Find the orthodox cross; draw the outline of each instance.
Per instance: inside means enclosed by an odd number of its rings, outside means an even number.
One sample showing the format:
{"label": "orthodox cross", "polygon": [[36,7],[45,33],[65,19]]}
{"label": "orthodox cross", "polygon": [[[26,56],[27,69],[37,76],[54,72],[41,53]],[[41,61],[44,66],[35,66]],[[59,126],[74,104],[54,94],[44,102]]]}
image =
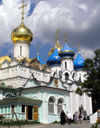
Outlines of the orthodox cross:
{"label": "orthodox cross", "polygon": [[57,35],[57,40],[59,40],[59,32],[60,32],[58,28],[56,33]]}
{"label": "orthodox cross", "polygon": [[67,43],[67,34],[66,31],[64,37],[65,35],[65,43]]}
{"label": "orthodox cross", "polygon": [[80,44],[76,45],[78,46],[78,53],[80,53]]}
{"label": "orthodox cross", "polygon": [[23,24],[24,14],[24,7],[28,5],[26,4],[25,6],[24,4],[24,0],[22,2],[22,6],[18,8],[21,9],[22,7],[22,14],[21,12],[22,16],[22,22]]}
{"label": "orthodox cross", "polygon": [[37,55],[39,55],[39,47],[41,46],[37,45]]}

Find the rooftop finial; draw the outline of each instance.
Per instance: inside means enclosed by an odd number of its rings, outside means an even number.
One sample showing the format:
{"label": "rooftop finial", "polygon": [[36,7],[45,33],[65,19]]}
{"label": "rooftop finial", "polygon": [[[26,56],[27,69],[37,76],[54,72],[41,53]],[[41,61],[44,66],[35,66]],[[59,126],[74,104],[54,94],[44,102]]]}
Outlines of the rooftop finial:
{"label": "rooftop finial", "polygon": [[26,4],[25,6],[24,4],[24,0],[22,2],[22,6],[18,8],[21,9],[22,7],[22,14],[21,12],[22,16],[22,25],[23,25],[24,13],[24,7],[28,5]]}
{"label": "rooftop finial", "polygon": [[56,34],[58,35],[56,35],[54,40],[56,41],[56,45],[59,44],[59,32],[60,32],[58,28]]}
{"label": "rooftop finial", "polygon": [[66,31],[64,37],[65,35],[65,43],[67,43],[67,34]]}
{"label": "rooftop finial", "polygon": [[41,46],[37,45],[37,55],[39,55],[39,47]]}
{"label": "rooftop finial", "polygon": [[78,43],[77,47],[78,45],[78,53],[80,53],[80,44]]}
{"label": "rooftop finial", "polygon": [[56,37],[58,41],[59,39],[59,32],[60,32],[58,28],[56,34],[58,35]]}

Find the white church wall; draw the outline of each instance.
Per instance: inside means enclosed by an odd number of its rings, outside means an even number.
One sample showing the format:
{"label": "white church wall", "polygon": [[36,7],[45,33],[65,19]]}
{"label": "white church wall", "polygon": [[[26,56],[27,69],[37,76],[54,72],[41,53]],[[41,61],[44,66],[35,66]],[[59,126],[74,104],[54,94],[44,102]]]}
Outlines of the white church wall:
{"label": "white church wall", "polygon": [[14,59],[10,62],[10,66],[14,66],[18,64],[19,62],[15,59]]}
{"label": "white church wall", "polygon": [[29,58],[29,43],[21,42],[17,42],[16,44],[15,42],[14,49],[14,57],[18,58],[19,59],[23,58],[24,57]]}
{"label": "white church wall", "polygon": [[51,71],[51,75],[52,77],[55,71],[57,74],[58,77],[59,75],[59,71],[61,71],[61,65],[53,65],[49,67],[52,72]]}
{"label": "white church wall", "polygon": [[1,68],[4,68],[9,67],[9,62],[6,60],[5,59],[2,63]]}
{"label": "white church wall", "polygon": [[61,69],[62,71],[67,70],[71,71],[74,70],[73,64],[73,60],[71,59],[62,59],[61,62]]}

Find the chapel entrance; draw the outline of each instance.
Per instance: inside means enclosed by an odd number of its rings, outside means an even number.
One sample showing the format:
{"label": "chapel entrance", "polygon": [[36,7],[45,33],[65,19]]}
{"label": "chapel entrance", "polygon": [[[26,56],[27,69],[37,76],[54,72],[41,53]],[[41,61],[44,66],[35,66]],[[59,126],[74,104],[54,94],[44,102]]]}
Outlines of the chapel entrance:
{"label": "chapel entrance", "polygon": [[26,106],[26,119],[29,120],[38,120],[38,106]]}
{"label": "chapel entrance", "polygon": [[26,106],[26,119],[28,120],[32,120],[32,110],[33,106]]}

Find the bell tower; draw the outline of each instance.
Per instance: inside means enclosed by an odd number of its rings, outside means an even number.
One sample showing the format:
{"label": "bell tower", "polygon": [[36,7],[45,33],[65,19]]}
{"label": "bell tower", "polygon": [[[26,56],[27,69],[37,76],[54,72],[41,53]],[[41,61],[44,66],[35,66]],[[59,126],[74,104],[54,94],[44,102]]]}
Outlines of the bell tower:
{"label": "bell tower", "polygon": [[11,36],[12,40],[14,43],[14,57],[18,58],[19,59],[26,58],[24,57],[29,58],[29,50],[30,44],[33,39],[33,34],[29,28],[24,25],[24,20],[23,22],[24,18],[24,7],[28,5],[27,4],[25,5],[24,6],[24,1],[22,1],[22,6],[18,8],[21,9],[22,9],[22,14],[21,12],[22,16],[22,21],[20,25],[21,26],[19,26],[12,31]]}

